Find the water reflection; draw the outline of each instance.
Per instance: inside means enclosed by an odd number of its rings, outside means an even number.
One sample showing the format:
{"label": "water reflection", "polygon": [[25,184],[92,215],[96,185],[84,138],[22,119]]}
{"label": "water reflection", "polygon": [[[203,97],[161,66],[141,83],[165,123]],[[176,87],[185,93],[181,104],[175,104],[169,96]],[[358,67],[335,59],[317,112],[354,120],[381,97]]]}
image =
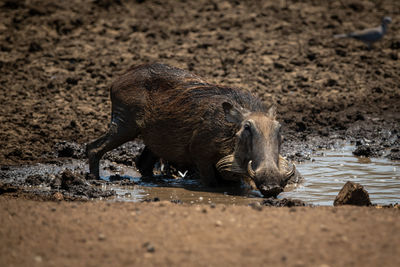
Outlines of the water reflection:
{"label": "water reflection", "polygon": [[360,158],[352,156],[353,146],[345,146],[336,150],[328,150],[322,151],[312,157],[313,161],[297,165],[300,172],[305,178],[303,183],[291,190],[278,195],[282,198],[285,197],[296,198],[317,205],[332,205],[335,197],[342,187],[347,181],[351,181],[362,184],[370,195],[371,202],[375,204],[388,204],[400,202],[400,162],[392,161],[382,158]]}

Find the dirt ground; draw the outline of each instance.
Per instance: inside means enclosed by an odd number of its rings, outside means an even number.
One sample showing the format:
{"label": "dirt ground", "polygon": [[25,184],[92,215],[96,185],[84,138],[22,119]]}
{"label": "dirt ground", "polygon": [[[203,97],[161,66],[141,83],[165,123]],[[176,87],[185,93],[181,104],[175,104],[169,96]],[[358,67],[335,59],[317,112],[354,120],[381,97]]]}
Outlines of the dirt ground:
{"label": "dirt ground", "polygon": [[149,266],[357,266],[399,266],[400,214],[399,209],[381,209],[361,207],[273,208],[253,209],[247,206],[194,206],[178,205],[167,202],[134,204],[130,203],[80,202],[40,202],[28,200],[0,197],[0,265],[5,266]]}
{"label": "dirt ground", "polygon": [[[0,1],[0,167],[5,170],[11,165],[29,164],[35,162],[56,162],[61,157],[84,158],[84,145],[106,131],[110,117],[109,85],[111,81],[131,65],[157,61],[187,69],[213,82],[250,89],[268,103],[278,107],[278,119],[283,125],[285,139],[283,154],[293,160],[307,160],[307,150],[333,146],[341,142],[354,142],[365,156],[385,156],[393,160],[400,160],[400,38],[400,2],[395,0],[373,1],[172,1],[132,1],[116,0],[72,1]],[[388,209],[347,207],[335,208],[275,208],[227,207],[191,206],[162,203],[48,202],[30,200],[2,189],[0,193],[0,265],[129,265],[199,265],[213,266],[225,263],[234,265],[341,266],[399,266],[399,208]],[[347,39],[334,39],[332,35],[378,25],[384,15],[393,18],[386,36],[369,51],[363,43]],[[139,147],[133,144],[134,153],[125,150],[118,160],[132,164]]]}

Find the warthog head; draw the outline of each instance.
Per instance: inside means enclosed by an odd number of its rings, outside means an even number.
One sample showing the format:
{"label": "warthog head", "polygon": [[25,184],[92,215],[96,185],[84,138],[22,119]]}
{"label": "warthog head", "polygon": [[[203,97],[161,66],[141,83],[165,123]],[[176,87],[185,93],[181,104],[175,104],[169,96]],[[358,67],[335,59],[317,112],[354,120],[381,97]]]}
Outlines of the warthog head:
{"label": "warthog head", "polygon": [[266,197],[275,197],[281,192],[288,181],[295,171],[294,165],[290,166],[286,160],[280,156],[280,150],[282,139],[280,132],[281,126],[275,119],[276,115],[276,111],[275,107],[271,107],[267,113],[263,112],[251,112],[242,108],[238,108],[227,102],[223,102],[223,106],[226,120],[237,125],[239,129],[236,134],[236,141],[235,148],[233,153],[221,159],[216,165],[218,171],[226,171],[246,175],[252,179],[262,194]]}

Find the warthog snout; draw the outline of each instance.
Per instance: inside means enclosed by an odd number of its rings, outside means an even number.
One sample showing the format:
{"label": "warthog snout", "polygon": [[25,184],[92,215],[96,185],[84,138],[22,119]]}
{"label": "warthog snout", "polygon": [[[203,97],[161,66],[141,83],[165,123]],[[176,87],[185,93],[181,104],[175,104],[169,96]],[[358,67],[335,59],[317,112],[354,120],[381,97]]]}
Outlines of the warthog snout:
{"label": "warthog snout", "polygon": [[280,155],[278,164],[271,164],[274,166],[262,167],[258,169],[259,170],[254,171],[252,165],[252,161],[250,160],[247,167],[247,172],[249,177],[256,183],[257,187],[263,195],[265,197],[275,197],[282,192],[288,181],[295,172],[295,167],[293,164],[289,166],[287,161],[282,157]]}
{"label": "warthog snout", "polygon": [[226,116],[227,121],[235,124],[240,127],[236,134],[236,143],[234,153],[221,159],[216,166],[219,171],[227,171],[245,174],[252,179],[259,190],[266,197],[276,197],[283,189],[294,172],[294,165],[289,166],[287,161],[280,155],[281,140],[282,140],[280,133],[281,126],[275,119],[276,115],[276,111],[273,106],[266,112],[252,112],[232,106],[228,103],[224,103],[223,106]]}

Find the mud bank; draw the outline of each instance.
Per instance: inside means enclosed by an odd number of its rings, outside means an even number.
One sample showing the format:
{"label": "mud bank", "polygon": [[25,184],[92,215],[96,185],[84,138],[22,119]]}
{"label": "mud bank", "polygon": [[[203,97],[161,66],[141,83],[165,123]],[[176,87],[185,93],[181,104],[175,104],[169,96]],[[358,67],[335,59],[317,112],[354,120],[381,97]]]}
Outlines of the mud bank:
{"label": "mud bank", "polygon": [[359,208],[355,207],[325,208],[294,207],[290,208],[263,208],[259,209],[243,206],[216,205],[215,207],[178,205],[167,202],[150,203],[60,202],[40,202],[21,199],[12,199],[0,196],[0,265],[5,266],[27,266],[84,265],[88,266],[103,265],[124,265],[147,266],[165,265],[184,266],[219,266],[224,263],[233,266],[253,265],[284,266],[374,266],[382,264],[386,266],[398,266],[400,249],[400,209]]}
{"label": "mud bank", "polygon": [[[155,2],[149,1],[94,1],[90,2],[72,1],[60,3],[49,1],[3,1],[0,5],[0,68],[2,75],[0,79],[2,111],[0,134],[0,165],[41,161],[53,155],[56,144],[62,141],[74,141],[82,145],[105,132],[110,118],[110,102],[108,98],[108,88],[112,79],[131,65],[159,61],[189,70],[211,81],[250,89],[268,103],[278,106],[278,119],[282,122],[286,141],[283,152],[295,160],[302,160],[310,147],[316,146],[325,147],[342,140],[365,141],[394,151],[393,159],[399,158],[399,60],[399,2],[394,0],[385,2],[353,1],[347,4],[342,1],[316,2],[267,1],[261,2],[198,1],[189,3],[172,1]],[[394,17],[387,36],[370,51],[366,50],[363,44],[350,40],[333,40],[334,34],[379,24],[383,15]]]}

